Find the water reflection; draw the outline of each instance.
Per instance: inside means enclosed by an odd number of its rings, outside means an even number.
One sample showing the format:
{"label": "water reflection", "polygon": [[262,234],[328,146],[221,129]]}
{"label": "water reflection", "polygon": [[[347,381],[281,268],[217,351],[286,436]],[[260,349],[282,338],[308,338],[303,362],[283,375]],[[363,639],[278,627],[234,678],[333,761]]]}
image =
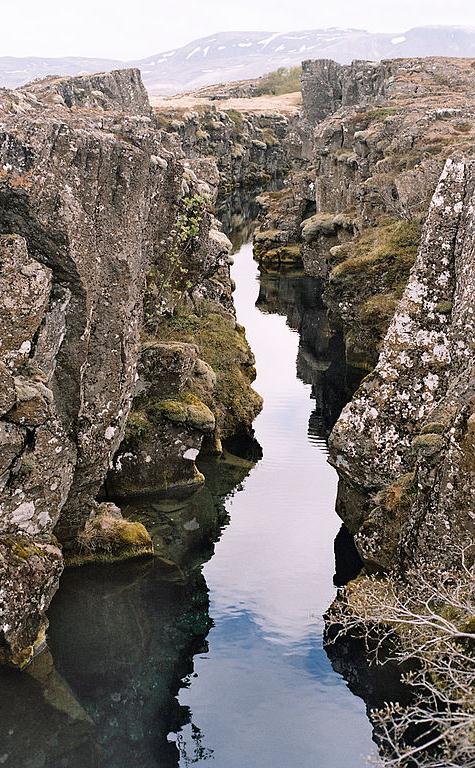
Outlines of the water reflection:
{"label": "water reflection", "polygon": [[[206,637],[211,626],[207,586],[200,569],[204,561],[212,556],[214,544],[228,520],[224,499],[241,485],[251,466],[248,462],[230,457],[204,466],[209,484],[186,502],[137,505],[128,511],[133,518],[153,520],[152,527],[160,557],[112,566],[87,567],[66,572],[50,611],[49,653],[38,658],[25,674],[3,670],[0,676],[0,764],[12,768],[123,768],[124,764],[140,768],[171,768],[180,764],[178,747],[166,735],[192,722],[192,712],[176,700],[179,689],[193,672],[193,656],[207,650]],[[199,753],[199,727],[192,723],[194,749]]]}
{"label": "water reflection", "polygon": [[344,343],[341,333],[330,326],[327,309],[322,300],[323,285],[319,279],[310,278],[301,272],[280,274],[261,274],[260,279],[260,286],[257,305],[261,312],[285,315],[289,328],[299,332],[299,346],[297,360],[297,376],[303,382],[311,385],[311,397],[316,403],[309,419],[308,437],[324,438],[328,437],[343,407],[352,396],[359,383],[361,372],[346,365]]}
{"label": "water reflection", "polygon": [[[256,438],[263,447],[263,457],[244,482],[243,492],[235,494],[226,504],[231,520],[205,569],[213,626],[208,637],[208,651],[195,659],[195,676],[180,694],[179,701],[189,707],[205,735],[204,743],[220,768],[270,768],[309,767],[361,768],[371,750],[371,730],[363,702],[350,694],[342,677],[333,668],[323,648],[323,614],[333,598],[334,540],[340,526],[334,511],[336,475],[327,463],[326,438],[333,416],[326,413],[330,403],[336,411],[345,395],[333,339],[327,327],[317,282],[301,275],[263,276],[259,284],[251,246],[245,244],[235,256],[234,277],[238,286],[235,297],[239,320],[244,326],[257,359],[257,390],[264,395],[264,410],[255,423]],[[191,745],[191,728],[187,726],[177,735],[181,745]],[[345,723],[345,739],[341,739],[341,723]]]}
{"label": "water reflection", "polygon": [[12,768],[173,768],[214,762],[217,768],[324,768],[362,768],[373,745],[363,702],[350,693],[340,672],[351,675],[339,656],[330,661],[323,647],[323,614],[333,598],[334,542],[339,526],[334,510],[337,477],[326,461],[326,436],[351,387],[351,375],[342,366],[340,340],[329,332],[317,282],[301,275],[264,276],[259,284],[251,246],[244,244],[235,258],[236,306],[257,358],[257,388],[265,397],[265,407],[254,426],[264,457],[256,464],[228,456],[203,468],[208,485],[186,502],[139,503],[125,510],[132,518],[143,520],[153,532],[160,557],[111,567],[91,567],[66,572],[50,613],[50,655],[41,656],[26,675],[0,673],[0,764]]}

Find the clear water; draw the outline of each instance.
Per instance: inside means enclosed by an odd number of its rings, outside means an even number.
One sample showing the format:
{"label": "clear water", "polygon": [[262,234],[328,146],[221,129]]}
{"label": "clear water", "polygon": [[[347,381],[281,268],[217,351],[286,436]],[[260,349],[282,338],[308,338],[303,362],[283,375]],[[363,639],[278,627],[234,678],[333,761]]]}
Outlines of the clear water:
{"label": "clear water", "polygon": [[[0,675],[0,764],[10,768],[162,768],[205,764],[222,768],[363,768],[372,749],[371,730],[363,700],[352,694],[340,674],[333,669],[322,646],[323,614],[333,599],[334,543],[340,524],[334,512],[337,476],[327,463],[325,438],[347,393],[346,374],[328,336],[324,309],[318,303],[318,283],[302,276],[259,276],[248,244],[235,255],[236,309],[256,355],[258,375],[255,385],[266,401],[254,428],[264,456],[255,464],[228,456],[202,467],[207,477],[207,487],[185,502],[162,502],[152,499],[124,510],[134,518],[147,521],[164,557],[107,567],[94,566],[66,572],[50,611],[49,653],[44,654],[23,674],[3,671]],[[346,671],[353,664],[349,657],[333,659],[334,667]]]}
{"label": "clear water", "polygon": [[214,758],[214,764],[223,768],[318,768],[356,768],[366,765],[371,748],[371,730],[363,702],[351,694],[342,678],[334,672],[322,646],[323,616],[333,598],[334,540],[341,526],[334,512],[337,476],[328,464],[325,439],[307,432],[314,408],[311,385],[303,383],[296,374],[300,335],[289,327],[286,316],[262,312],[255,306],[260,290],[257,267],[252,256],[252,245],[246,244],[236,254],[233,274],[237,287],[234,297],[239,322],[246,327],[248,340],[256,356],[258,376],[254,387],[264,396],[264,409],[255,422],[256,437],[263,449],[263,457],[244,482],[242,490],[227,501],[230,522],[203,572],[210,592],[210,614],[215,624],[208,637],[209,651],[198,656],[188,686],[181,691],[178,699],[193,712],[193,723],[203,735],[198,747],[207,749],[203,758],[196,751],[191,724],[178,737],[182,765]]}

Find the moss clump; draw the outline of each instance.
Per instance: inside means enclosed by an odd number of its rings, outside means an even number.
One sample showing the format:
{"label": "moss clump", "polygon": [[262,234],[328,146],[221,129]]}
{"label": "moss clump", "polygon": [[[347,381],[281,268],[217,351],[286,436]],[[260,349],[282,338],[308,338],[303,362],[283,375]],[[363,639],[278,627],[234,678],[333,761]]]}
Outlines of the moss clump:
{"label": "moss clump", "polygon": [[374,122],[380,122],[386,119],[386,118],[397,114],[399,110],[395,107],[378,107],[373,109],[367,110],[364,115],[364,119],[369,123]]}
{"label": "moss clump", "polygon": [[412,442],[412,447],[424,456],[428,457],[440,452],[446,446],[446,441],[442,435],[434,433],[424,433],[414,438]]}
{"label": "moss clump", "polygon": [[233,123],[237,131],[241,133],[243,126],[244,122],[244,118],[241,112],[237,110],[233,109],[228,109],[230,110],[226,110],[226,114]]}
{"label": "moss clump", "polygon": [[222,435],[226,437],[250,427],[262,404],[261,398],[249,387],[255,376],[254,359],[245,338],[244,331],[230,315],[216,311],[216,305],[204,302],[196,312],[181,306],[172,317],[164,318],[158,330],[158,336],[162,342],[170,340],[197,344],[200,350],[199,355],[216,373],[216,385],[212,403],[206,403],[215,410]]}
{"label": "moss clump", "polygon": [[1,540],[2,545],[8,547],[14,556],[23,560],[27,560],[35,556],[45,558],[47,555],[45,551],[40,547],[32,543],[29,539],[22,537],[16,537],[14,538],[9,536]]}
{"label": "moss clump", "polygon": [[149,533],[142,523],[125,520],[118,514],[105,510],[93,515],[87,522],[84,529],[78,536],[77,549],[71,552],[65,552],[65,561],[68,566],[77,566],[92,562],[113,562],[153,554],[153,543]]}
{"label": "moss clump", "polygon": [[382,330],[386,328],[390,320],[393,316],[399,299],[393,292],[373,295],[363,303],[360,312],[360,317],[364,323],[378,330]]}
{"label": "moss clump", "polygon": [[265,127],[261,132],[262,141],[269,147],[273,147],[279,145],[279,141],[271,129]]}
{"label": "moss clump", "polygon": [[443,434],[447,431],[448,425],[441,422],[429,422],[423,426],[420,432],[421,435],[426,434]]}
{"label": "moss clump", "polygon": [[397,220],[383,223],[366,231],[356,240],[349,244],[349,257],[332,268],[330,275],[330,280],[351,280],[359,276],[368,277],[383,270],[390,271],[394,276],[395,280],[400,278],[402,269],[404,280],[407,276],[410,268],[414,263],[421,236],[421,223],[416,220],[407,221],[403,220]]}
{"label": "moss clump", "polygon": [[157,417],[163,418],[176,424],[182,424],[195,429],[206,432],[210,432],[214,430],[215,426],[215,418],[210,408],[206,405],[197,397],[191,393],[187,392],[183,392],[173,398],[169,398],[157,401],[152,401],[147,404],[147,409],[151,420]]}
{"label": "moss clump", "polygon": [[146,413],[143,411],[131,411],[128,416],[125,433],[125,438],[127,442],[133,442],[139,439],[149,432],[152,427],[152,425],[149,420]]}
{"label": "moss clump", "polygon": [[436,305],[435,310],[436,312],[440,314],[447,315],[451,313],[453,308],[453,304],[451,301],[447,300],[443,300]]}

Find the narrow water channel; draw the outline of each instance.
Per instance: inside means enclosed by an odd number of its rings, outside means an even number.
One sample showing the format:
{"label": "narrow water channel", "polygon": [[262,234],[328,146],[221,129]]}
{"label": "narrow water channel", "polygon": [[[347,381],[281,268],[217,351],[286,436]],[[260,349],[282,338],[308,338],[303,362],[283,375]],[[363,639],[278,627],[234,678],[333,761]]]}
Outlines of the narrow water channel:
{"label": "narrow water channel", "polygon": [[[264,456],[256,463],[230,456],[203,465],[207,486],[185,502],[148,499],[123,510],[146,523],[165,557],[108,566],[94,566],[66,571],[50,611],[49,652],[39,657],[25,674],[0,672],[0,764],[12,768],[174,768],[196,765],[228,768],[363,768],[373,747],[364,701],[353,694],[330,663],[322,645],[323,615],[334,597],[334,541],[341,525],[335,514],[336,475],[326,460],[326,437],[350,389],[340,352],[332,347],[317,282],[302,275],[259,275],[248,243],[235,254],[236,308],[256,356],[258,376],[254,387],[264,396],[265,406],[254,427]],[[337,658],[334,668],[349,669],[351,659]]]}
{"label": "narrow water channel", "polygon": [[[362,700],[352,695],[341,677],[333,671],[322,645],[323,617],[335,594],[332,579],[335,570],[334,541],[341,524],[335,513],[337,475],[327,462],[326,439],[308,427],[315,409],[311,386],[298,378],[299,333],[290,327],[287,317],[268,310],[269,289],[284,291],[289,286],[316,290],[316,282],[306,278],[264,277],[261,286],[251,244],[244,244],[236,254],[233,273],[238,321],[244,326],[257,362],[256,390],[264,396],[264,409],[255,422],[255,434],[264,454],[244,482],[241,490],[226,501],[230,521],[203,572],[209,591],[213,627],[208,637],[209,649],[195,659],[194,672],[178,699],[193,712],[193,721],[178,736],[182,767],[212,759],[221,768],[356,768],[367,765],[367,757],[371,751],[371,730]],[[196,727],[202,735],[196,750]]]}

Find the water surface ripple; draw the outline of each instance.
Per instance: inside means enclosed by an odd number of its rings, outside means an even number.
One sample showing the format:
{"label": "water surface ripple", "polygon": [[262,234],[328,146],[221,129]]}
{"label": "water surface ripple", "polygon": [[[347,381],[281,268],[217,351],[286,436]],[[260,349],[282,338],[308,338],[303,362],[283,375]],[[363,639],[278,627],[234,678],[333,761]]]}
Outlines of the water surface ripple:
{"label": "water surface ripple", "polygon": [[255,422],[256,437],[263,449],[263,458],[245,480],[241,491],[232,495],[225,503],[231,519],[203,572],[209,589],[210,612],[214,625],[208,637],[209,650],[195,659],[194,674],[178,699],[192,711],[194,727],[201,734],[198,742],[190,724],[178,736],[182,766],[210,761],[220,768],[359,768],[367,765],[366,757],[372,751],[371,732],[363,701],[351,694],[342,678],[333,671],[322,646],[323,615],[333,599],[334,539],[341,525],[334,511],[337,480],[335,471],[328,465],[325,439],[308,433],[310,417],[313,411],[312,388],[296,376],[299,334],[288,326],[286,317],[258,310],[259,278],[250,243],[236,253],[233,273],[238,321],[245,326],[248,339],[255,354],[258,374],[255,387],[264,397],[264,409]]}

